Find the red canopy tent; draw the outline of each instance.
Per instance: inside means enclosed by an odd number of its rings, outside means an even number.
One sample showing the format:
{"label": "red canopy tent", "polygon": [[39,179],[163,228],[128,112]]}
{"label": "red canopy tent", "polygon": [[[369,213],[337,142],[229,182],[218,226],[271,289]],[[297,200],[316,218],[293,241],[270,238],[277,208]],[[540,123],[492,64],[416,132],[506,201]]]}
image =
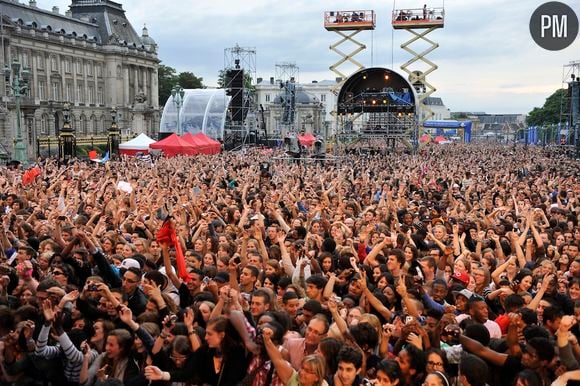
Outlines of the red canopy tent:
{"label": "red canopy tent", "polygon": [[160,150],[168,157],[172,157],[178,155],[194,155],[199,153],[194,146],[194,145],[185,140],[182,139],[174,133],[162,140],[149,145],[150,149],[156,149]]}
{"label": "red canopy tent", "polygon": [[298,136],[298,139],[301,145],[306,147],[310,147],[316,141],[316,137],[314,137],[311,133],[307,133],[301,136]]}
{"label": "red canopy tent", "polygon": [[208,146],[209,152],[205,153],[205,152],[202,154],[219,154],[221,150],[221,143],[209,137],[205,134],[201,132],[196,133],[198,134],[193,135],[193,137],[202,142]]}
{"label": "red canopy tent", "polygon": [[447,140],[446,139],[444,136],[440,135],[435,137],[434,142],[438,143],[438,144]]}
{"label": "red canopy tent", "polygon": [[429,143],[431,140],[432,139],[430,135],[428,134],[424,134],[419,138],[419,142],[422,143]]}

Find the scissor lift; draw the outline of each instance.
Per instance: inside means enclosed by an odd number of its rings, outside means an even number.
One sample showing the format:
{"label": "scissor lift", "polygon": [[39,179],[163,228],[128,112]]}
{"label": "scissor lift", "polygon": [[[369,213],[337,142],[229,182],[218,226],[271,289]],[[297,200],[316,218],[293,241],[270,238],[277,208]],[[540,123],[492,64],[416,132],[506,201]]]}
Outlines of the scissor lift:
{"label": "scissor lift", "polygon": [[[427,81],[427,76],[439,67],[426,57],[440,45],[427,37],[427,35],[437,29],[444,27],[445,12],[444,7],[438,8],[425,8],[414,9],[394,9],[392,16],[392,25],[394,29],[404,29],[413,35],[409,40],[401,44],[401,48],[410,53],[413,57],[401,66],[401,70],[408,74],[410,83],[414,85],[420,84],[425,87],[421,90],[417,90],[418,96],[417,100],[419,123],[419,127],[422,127],[422,123],[426,120],[430,119],[434,114],[432,109],[424,103],[425,99],[432,95],[437,89]],[[427,43],[428,47],[419,53],[410,46],[416,43],[421,43],[423,42]],[[411,69],[412,65],[423,62],[428,68],[423,71],[419,71]]]}
{"label": "scissor lift", "polygon": [[[367,46],[353,38],[362,31],[369,30],[374,30],[376,25],[376,16],[373,10],[356,10],[354,11],[327,11],[324,15],[324,26],[326,30],[333,31],[339,35],[340,39],[330,46],[330,50],[335,52],[342,58],[328,68],[343,80],[333,87],[332,90],[337,95],[345,80],[352,74],[366,67],[353,58],[365,49]],[[357,68],[349,74],[346,74],[338,68],[348,62],[354,64]],[[337,47],[350,41],[356,47],[350,52],[345,52]]]}

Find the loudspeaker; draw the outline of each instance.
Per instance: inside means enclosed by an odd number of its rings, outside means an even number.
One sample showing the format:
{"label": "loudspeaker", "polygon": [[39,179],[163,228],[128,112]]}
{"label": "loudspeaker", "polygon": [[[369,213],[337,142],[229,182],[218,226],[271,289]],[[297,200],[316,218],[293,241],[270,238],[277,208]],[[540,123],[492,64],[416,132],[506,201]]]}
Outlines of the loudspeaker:
{"label": "loudspeaker", "polygon": [[230,109],[231,113],[232,121],[237,122],[243,121],[243,94],[244,70],[238,69],[234,70],[228,70],[226,74],[226,78],[230,81],[227,83],[228,93],[232,98],[230,102]]}

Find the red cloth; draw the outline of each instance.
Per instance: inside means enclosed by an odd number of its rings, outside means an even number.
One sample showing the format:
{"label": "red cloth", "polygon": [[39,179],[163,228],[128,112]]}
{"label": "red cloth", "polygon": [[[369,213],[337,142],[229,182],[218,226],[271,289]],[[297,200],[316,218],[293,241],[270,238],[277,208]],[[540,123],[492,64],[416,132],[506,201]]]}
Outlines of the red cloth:
{"label": "red cloth", "polygon": [[34,182],[35,178],[39,175],[41,174],[40,168],[39,167],[35,167],[25,171],[22,177],[22,183],[23,185],[27,185]]}
{"label": "red cloth", "polygon": [[157,233],[156,237],[157,243],[166,243],[175,247],[176,255],[176,261],[178,274],[181,279],[188,283],[191,279],[187,271],[184,255],[175,230],[171,222],[170,218],[167,218]]}

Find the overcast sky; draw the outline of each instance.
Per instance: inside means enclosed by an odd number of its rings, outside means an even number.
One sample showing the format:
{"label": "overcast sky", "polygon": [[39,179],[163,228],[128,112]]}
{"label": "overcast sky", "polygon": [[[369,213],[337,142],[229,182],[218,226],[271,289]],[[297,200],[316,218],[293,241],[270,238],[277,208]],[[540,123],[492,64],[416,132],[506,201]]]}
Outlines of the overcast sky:
{"label": "overcast sky", "polygon": [[[378,18],[375,31],[362,31],[357,38],[367,46],[367,50],[355,57],[365,66],[381,66],[400,71],[400,65],[411,58],[399,45],[412,35],[402,30],[393,31],[389,21],[393,6],[393,1],[327,0],[120,0],[132,25],[140,33],[144,22],[159,46],[159,57],[163,63],[182,71],[190,71],[203,78],[206,85],[215,87],[218,71],[224,67],[224,49],[235,46],[256,48],[257,76],[267,79],[275,74],[275,62],[295,62],[300,69],[299,80],[303,83],[314,80],[333,79],[335,75],[327,68],[340,58],[328,49],[337,39],[338,35],[323,28],[323,11],[374,9]],[[484,111],[490,113],[527,113],[535,106],[542,106],[546,97],[562,86],[564,65],[574,60],[580,60],[580,37],[565,50],[553,52],[544,50],[535,44],[529,33],[529,19],[534,10],[547,1],[529,0],[446,0],[445,5],[445,27],[428,35],[440,45],[429,57],[440,67],[428,79],[438,90],[435,95],[441,97],[451,111]],[[63,13],[70,5],[70,0],[38,0],[38,7],[50,9],[57,4]],[[394,3],[396,8],[422,8],[424,1],[399,0]],[[580,16],[580,0],[562,0],[567,4]],[[442,7],[443,1],[427,1],[427,7]]]}

